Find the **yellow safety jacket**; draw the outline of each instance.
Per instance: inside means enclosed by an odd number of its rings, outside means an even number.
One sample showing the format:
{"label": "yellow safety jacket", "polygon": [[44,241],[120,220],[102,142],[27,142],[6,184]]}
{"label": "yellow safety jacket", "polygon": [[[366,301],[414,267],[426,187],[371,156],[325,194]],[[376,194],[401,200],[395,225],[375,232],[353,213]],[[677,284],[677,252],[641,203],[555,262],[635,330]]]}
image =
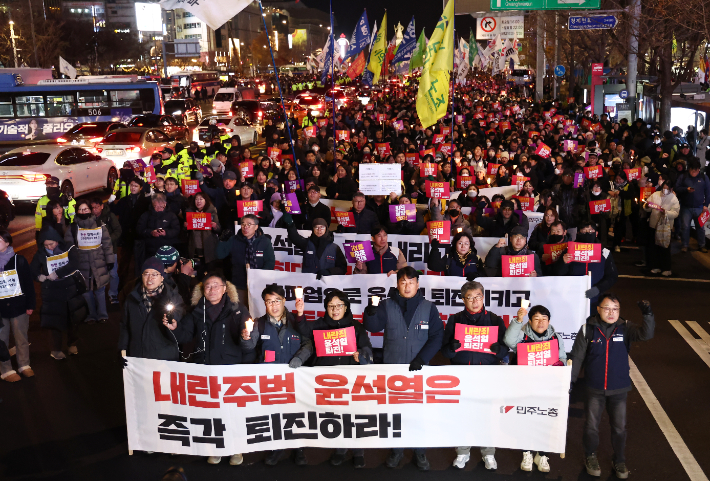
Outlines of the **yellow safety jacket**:
{"label": "yellow safety jacket", "polygon": [[[41,230],[43,218],[46,216],[46,207],[49,201],[50,201],[49,197],[45,195],[38,201],[35,214],[35,222],[36,230]],[[68,223],[72,223],[74,218],[76,201],[77,200],[73,199],[69,201],[67,206],[64,206],[64,215],[68,222]],[[64,196],[64,194],[60,194],[60,201]]]}

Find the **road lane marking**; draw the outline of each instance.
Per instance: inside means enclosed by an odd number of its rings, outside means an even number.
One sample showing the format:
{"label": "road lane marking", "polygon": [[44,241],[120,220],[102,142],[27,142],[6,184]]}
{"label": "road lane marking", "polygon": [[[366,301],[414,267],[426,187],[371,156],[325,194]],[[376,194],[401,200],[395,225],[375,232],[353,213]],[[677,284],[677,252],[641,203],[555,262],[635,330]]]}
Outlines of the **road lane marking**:
{"label": "road lane marking", "polygon": [[707,477],[692,454],[668,416],[662,407],[638,369],[632,359],[629,356],[630,372],[630,376],[639,393],[642,397],[648,408],[685,470],[691,481],[709,481]]}
{"label": "road lane marking", "polygon": [[691,334],[680,321],[676,320],[668,320],[671,324],[696,353],[697,353],[700,357],[710,368],[710,354],[704,349],[702,344],[695,338]]}
{"label": "road lane marking", "polygon": [[18,252],[22,250],[33,246],[36,245],[36,241],[34,240],[23,245],[13,250],[16,252]]}
{"label": "road lane marking", "polygon": [[673,278],[660,276],[658,277],[645,276],[623,275],[618,275],[619,278],[641,279],[654,280],[676,281],[691,282],[706,283],[710,283],[710,279],[699,279],[677,278]]}
{"label": "road lane marking", "polygon": [[19,231],[14,232],[10,232],[11,235],[14,236],[22,234],[31,230],[36,230],[36,226],[34,225],[31,226],[26,228]]}

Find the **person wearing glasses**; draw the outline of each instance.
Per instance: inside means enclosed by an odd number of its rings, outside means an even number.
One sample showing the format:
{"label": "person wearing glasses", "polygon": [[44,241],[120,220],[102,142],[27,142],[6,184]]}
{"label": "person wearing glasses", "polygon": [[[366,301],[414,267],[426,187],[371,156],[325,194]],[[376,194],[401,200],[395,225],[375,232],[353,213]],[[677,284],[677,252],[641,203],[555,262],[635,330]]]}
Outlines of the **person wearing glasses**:
{"label": "person wearing glasses", "polygon": [[[484,299],[484,286],[475,280],[463,284],[461,288],[461,296],[464,302],[465,309],[451,316],[444,329],[441,351],[444,356],[450,359],[452,365],[484,365],[507,364],[505,360],[509,351],[507,346],[504,342],[506,327],[502,318],[486,309]],[[475,326],[493,326],[498,328],[497,341],[490,346],[490,353],[459,350],[462,346],[460,340],[455,338],[456,324]],[[486,470],[496,470],[495,447],[480,447],[481,452]],[[456,447],[457,456],[452,465],[459,469],[463,469],[470,458],[470,446]]]}
{"label": "person wearing glasses", "polygon": [[[306,363],[313,353],[313,341],[300,333],[295,316],[285,307],[285,292],[283,287],[273,284],[265,287],[262,294],[266,309],[266,314],[255,321],[253,330],[243,329],[241,335],[241,345],[244,350],[255,351],[258,363],[270,363],[287,364],[291,368],[297,368]],[[284,454],[284,449],[269,452],[264,463],[272,466],[277,464]],[[295,455],[295,464],[300,466],[308,464],[303,448],[297,448]],[[296,300],[296,310],[303,316],[304,300],[301,298]]]}
{"label": "person wearing glasses", "polygon": [[577,334],[570,356],[573,361],[572,370],[572,384],[577,380],[582,368],[584,368],[586,389],[585,410],[585,422],[583,436],[585,466],[588,474],[597,477],[601,475],[601,470],[597,456],[597,449],[599,445],[599,426],[602,414],[605,408],[608,414],[611,430],[611,438],[614,455],[612,462],[617,478],[626,479],[629,473],[625,463],[625,447],[627,435],[626,424],[626,412],[627,396],[632,387],[630,376],[629,355],[631,342],[651,340],[654,336],[655,318],[649,301],[645,300],[637,302],[643,318],[642,326],[631,324],[620,316],[620,301],[613,293],[603,293],[599,299],[599,304],[596,308],[597,313],[589,317]]}
{"label": "person wearing glasses", "polygon": [[334,243],[334,234],[328,230],[328,225],[323,218],[315,218],[312,223],[312,234],[307,238],[300,235],[297,230],[292,215],[284,211],[282,218],[287,227],[289,240],[297,247],[303,251],[302,273],[317,273],[317,280],[323,276],[338,275],[344,275],[347,271],[347,262],[343,253],[339,246]]}
{"label": "person wearing glasses", "polygon": [[[391,297],[376,305],[368,305],[363,316],[363,325],[368,332],[384,332],[383,356],[385,364],[409,364],[409,371],[417,371],[429,363],[436,353],[440,350],[444,332],[444,327],[437,308],[434,304],[424,298],[419,289],[419,272],[409,265],[397,271],[397,289]],[[396,468],[402,460],[404,448],[394,448],[386,461],[386,467]],[[430,467],[424,448],[415,448],[416,464],[420,470],[427,471]]]}
{"label": "person wearing glasses", "polygon": [[[303,312],[304,304],[302,299],[298,300],[296,306],[298,323],[302,333],[307,336],[315,345],[313,330],[333,330],[354,327],[357,350],[342,356],[316,356],[313,362],[313,366],[365,365],[373,362],[372,346],[367,332],[361,323],[354,320],[347,294],[336,288],[327,294],[324,301],[325,315],[312,322],[307,322]],[[330,463],[335,466],[341,465],[346,460],[347,448],[337,448],[330,459]],[[364,449],[360,448],[352,450],[354,468],[365,468]]]}
{"label": "person wearing glasses", "polygon": [[[172,331],[175,336],[175,345],[192,341],[195,343],[194,362],[201,364],[216,365],[252,364],[256,357],[254,350],[247,350],[242,347],[242,337],[245,327],[245,323],[249,318],[249,312],[242,302],[236,288],[220,273],[209,273],[193,291],[191,303],[193,310],[178,323],[173,319],[167,319],[163,321],[164,326]],[[243,461],[242,454],[232,454],[229,461],[230,465],[240,465]],[[222,456],[209,456],[208,464],[219,464]]]}
{"label": "person wearing glasses", "polygon": [[217,246],[217,258],[224,259],[231,256],[232,282],[236,288],[240,299],[248,307],[247,286],[247,269],[253,269],[274,270],[275,264],[275,256],[270,237],[264,234],[259,227],[259,220],[254,214],[248,214],[241,218],[241,227],[235,236],[233,229],[227,228],[223,231]]}

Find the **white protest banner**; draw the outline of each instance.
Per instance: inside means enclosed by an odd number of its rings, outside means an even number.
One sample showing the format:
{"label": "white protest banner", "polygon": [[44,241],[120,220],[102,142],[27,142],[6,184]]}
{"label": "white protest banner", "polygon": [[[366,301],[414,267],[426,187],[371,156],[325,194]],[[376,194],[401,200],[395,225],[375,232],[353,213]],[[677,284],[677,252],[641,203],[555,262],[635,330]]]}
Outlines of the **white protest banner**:
{"label": "white protest banner", "polygon": [[[588,316],[589,310],[589,301],[584,294],[590,287],[590,276],[570,276],[566,277],[483,277],[475,279],[485,287],[485,305],[488,310],[502,317],[507,327],[511,318],[516,316],[522,300],[528,300],[533,305],[542,305],[550,310],[552,324],[565,340],[565,349],[570,352],[577,332]],[[316,281],[316,274],[308,274],[250,269],[248,273],[247,283],[251,318],[260,317],[266,313],[261,294],[266,285],[276,284],[284,288],[286,295],[286,306],[292,311],[295,307],[294,287],[304,287],[304,313],[307,319],[312,321],[324,315],[323,301],[328,292],[340,288],[348,297],[354,318],[361,322],[364,310],[373,294],[383,299],[392,296],[396,287],[396,277],[383,274],[370,274],[347,276],[325,276]],[[436,305],[444,322],[451,315],[462,311],[464,307],[459,288],[466,282],[466,278],[423,275],[419,279],[420,291],[424,297]],[[372,336],[373,347],[382,347],[381,332]]]}
{"label": "white protest banner", "polygon": [[544,213],[536,212],[526,212],[524,213],[528,220],[529,224],[528,233],[528,239],[535,228],[542,220],[544,216]]}
{"label": "white protest banner", "polygon": [[123,373],[129,449],[200,456],[228,456],[233,454],[303,447],[338,448],[367,448],[481,446],[560,453],[565,451],[571,367],[516,366],[424,366],[421,371],[409,372],[407,365],[366,365],[290,368],[285,364],[207,365],[128,357]]}
{"label": "white protest banner", "polygon": [[48,273],[50,274],[60,268],[68,264],[69,260],[68,257],[69,251],[53,256],[47,257],[47,263]]}
{"label": "white protest banner", "polygon": [[15,297],[23,294],[20,284],[18,275],[16,270],[10,270],[6,271],[0,271],[0,299]]}
{"label": "white protest banner", "polygon": [[384,164],[362,163],[359,168],[359,191],[366,195],[384,195],[389,196],[392,191],[397,194],[401,194],[401,164]]}
{"label": "white protest banner", "polygon": [[[212,29],[217,30],[246,7],[253,2],[250,0],[208,0],[204,1],[166,0],[162,0],[159,5],[165,10],[184,9],[193,14],[196,18],[200,19]],[[518,37],[522,38],[523,34]]]}
{"label": "white protest banner", "polygon": [[78,228],[77,235],[77,243],[80,250],[91,250],[96,249],[101,246],[102,234],[102,228],[100,227],[98,228],[88,229]]}

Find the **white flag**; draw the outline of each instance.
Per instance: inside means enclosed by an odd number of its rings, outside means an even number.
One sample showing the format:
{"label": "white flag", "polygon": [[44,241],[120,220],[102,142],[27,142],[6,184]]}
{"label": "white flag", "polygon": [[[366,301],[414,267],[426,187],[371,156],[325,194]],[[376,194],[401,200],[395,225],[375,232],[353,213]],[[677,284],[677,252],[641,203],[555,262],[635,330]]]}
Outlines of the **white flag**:
{"label": "white flag", "polygon": [[75,68],[68,62],[60,56],[59,59],[59,72],[64,74],[73,79],[77,78],[77,73]]}
{"label": "white flag", "polygon": [[214,30],[218,29],[245,8],[253,2],[251,0],[164,0],[160,2],[162,9],[169,10],[180,8],[188,11],[201,20]]}

